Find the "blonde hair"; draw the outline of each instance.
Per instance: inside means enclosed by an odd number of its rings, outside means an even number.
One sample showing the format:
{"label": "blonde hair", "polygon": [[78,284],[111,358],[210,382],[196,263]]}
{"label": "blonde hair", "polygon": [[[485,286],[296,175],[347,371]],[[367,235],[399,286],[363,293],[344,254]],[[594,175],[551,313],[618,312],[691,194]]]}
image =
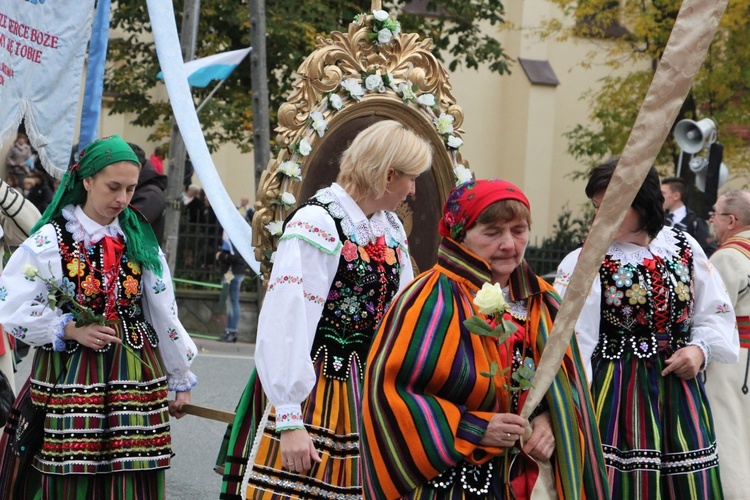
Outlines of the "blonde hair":
{"label": "blonde hair", "polygon": [[431,167],[433,150],[429,142],[397,121],[382,120],[359,132],[342,156],[340,164],[340,170],[336,180],[356,202],[371,194],[376,200],[385,194],[388,181],[388,171],[392,168],[400,175],[419,175]]}

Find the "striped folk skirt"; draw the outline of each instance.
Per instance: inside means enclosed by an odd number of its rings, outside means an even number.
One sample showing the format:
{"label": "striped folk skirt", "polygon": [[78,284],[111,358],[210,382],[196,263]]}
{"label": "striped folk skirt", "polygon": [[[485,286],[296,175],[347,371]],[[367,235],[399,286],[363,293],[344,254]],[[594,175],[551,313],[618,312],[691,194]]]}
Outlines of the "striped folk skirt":
{"label": "striped folk skirt", "polygon": [[[322,355],[314,365],[317,381],[309,397],[302,405],[303,422],[323,463],[313,463],[312,469],[302,474],[291,472],[282,467],[282,461],[279,435],[276,431],[274,410],[270,408],[264,426],[259,430],[268,403],[256,372],[252,374],[236,410],[235,422],[228,426],[217,461],[217,469],[224,474],[220,499],[235,499],[243,498],[243,484],[247,485],[244,494],[247,499],[322,499],[361,500],[361,491],[359,445],[360,395],[361,381],[357,363],[352,363],[347,381],[327,378],[323,375],[324,359]],[[258,431],[260,434],[252,467],[247,466]]]}
{"label": "striped folk skirt", "polygon": [[722,498],[722,492],[714,426],[709,404],[700,376],[685,381],[672,374],[662,377],[661,372],[666,366],[662,352],[654,358],[643,360],[627,353],[619,360],[593,359],[594,377],[591,388],[595,410],[598,418],[612,498],[643,499],[653,500],[699,498],[703,500]]}
{"label": "striped folk skirt", "polygon": [[[36,407],[46,411],[43,442],[28,471],[20,471],[15,456],[6,445],[2,451],[0,496],[14,491],[18,498],[78,499],[83,498],[164,499],[164,470],[169,467],[172,453],[167,398],[167,380],[156,350],[146,341],[143,349],[127,351],[120,345],[112,344],[98,351],[81,346],[72,353],[63,353],[40,349],[36,350],[30,379],[19,394],[14,406],[19,407],[23,398],[31,398]],[[14,432],[10,420],[2,443],[14,438]]]}

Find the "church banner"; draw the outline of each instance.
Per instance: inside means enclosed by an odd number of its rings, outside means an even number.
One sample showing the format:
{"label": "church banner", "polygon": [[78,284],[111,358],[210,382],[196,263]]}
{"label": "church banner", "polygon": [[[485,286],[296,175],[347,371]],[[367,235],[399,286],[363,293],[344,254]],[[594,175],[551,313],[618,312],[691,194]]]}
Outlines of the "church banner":
{"label": "church banner", "polygon": [[23,120],[32,145],[37,151],[46,169],[59,178],[68,166],[77,121],[80,87],[88,42],[91,34],[95,0],[3,0],[0,4],[0,144],[15,140],[18,125]]}

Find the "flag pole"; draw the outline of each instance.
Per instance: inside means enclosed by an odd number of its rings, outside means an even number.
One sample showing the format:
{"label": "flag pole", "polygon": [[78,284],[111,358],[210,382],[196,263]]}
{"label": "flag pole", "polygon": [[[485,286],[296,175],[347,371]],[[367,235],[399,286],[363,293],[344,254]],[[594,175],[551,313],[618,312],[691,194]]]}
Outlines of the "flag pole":
{"label": "flag pole", "polygon": [[223,84],[226,80],[226,78],[221,80],[220,81],[212,90],[200,103],[196,109],[196,114],[198,114],[204,106],[216,92]]}

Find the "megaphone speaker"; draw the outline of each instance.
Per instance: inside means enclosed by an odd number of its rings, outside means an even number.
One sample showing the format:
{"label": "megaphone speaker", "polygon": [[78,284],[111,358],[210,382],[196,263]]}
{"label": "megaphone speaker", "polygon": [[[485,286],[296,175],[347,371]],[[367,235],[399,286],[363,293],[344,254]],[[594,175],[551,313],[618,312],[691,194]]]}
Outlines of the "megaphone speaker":
{"label": "megaphone speaker", "polygon": [[694,154],[716,141],[716,124],[711,118],[705,118],[697,122],[689,119],[684,119],[677,123],[673,135],[679,147],[685,152],[690,154]]}
{"label": "megaphone speaker", "polygon": [[[707,172],[707,168],[704,168],[703,170],[696,172],[695,179],[696,188],[701,192],[705,192]],[[719,180],[718,187],[723,186],[727,182],[729,173],[728,168],[726,164],[722,162],[720,166],[719,175]]]}

